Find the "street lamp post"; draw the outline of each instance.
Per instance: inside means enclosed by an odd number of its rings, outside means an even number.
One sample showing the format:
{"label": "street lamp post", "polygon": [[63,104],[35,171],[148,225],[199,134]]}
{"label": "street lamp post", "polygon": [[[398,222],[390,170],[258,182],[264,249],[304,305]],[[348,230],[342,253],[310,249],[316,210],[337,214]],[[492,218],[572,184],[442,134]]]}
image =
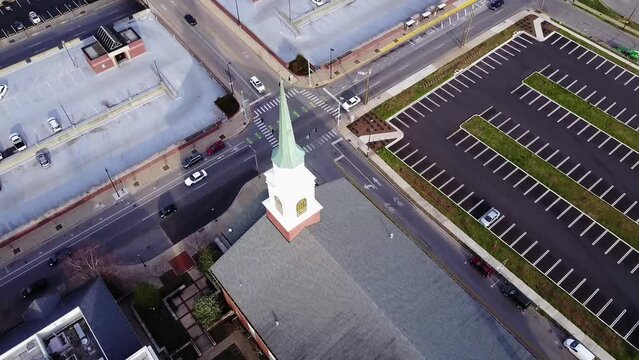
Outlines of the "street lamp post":
{"label": "street lamp post", "polygon": [[239,27],[241,24],[239,10],[238,4],[237,0],[235,0],[236,13],[237,17],[237,23]]}
{"label": "street lamp post", "polygon": [[229,82],[231,90],[231,94],[233,94],[234,93],[233,84],[232,76],[231,71],[231,67],[230,69],[231,61],[227,62],[227,69],[229,77]]}
{"label": "street lamp post", "polygon": [[368,130],[368,141],[366,145],[367,146],[366,153],[366,157],[369,157],[370,146],[372,129],[372,119],[369,119],[369,122],[367,130]]}
{"label": "street lamp post", "polygon": [[333,73],[332,69],[333,59],[333,53],[334,49],[332,48],[330,48],[330,54],[329,67],[330,79],[332,79]]}
{"label": "street lamp post", "polygon": [[111,177],[109,173],[107,168],[105,166],[105,171],[109,179],[111,184],[115,191],[118,197],[119,199],[121,195],[120,194]]}
{"label": "street lamp post", "polygon": [[64,40],[61,40],[61,45],[63,46],[67,53],[75,68],[79,67],[78,66],[73,58],[70,53],[67,47]]}
{"label": "street lamp post", "polygon": [[622,30],[625,30],[626,27],[631,20],[636,11],[639,6],[639,4],[635,6],[635,7],[629,16],[627,17],[625,22],[624,23]]}
{"label": "street lamp post", "polygon": [[289,0],[288,3],[289,16],[289,20],[293,21],[292,20],[291,4],[291,0]]}
{"label": "street lamp post", "polygon": [[258,161],[256,152],[252,146],[250,145],[247,146],[253,151],[254,155],[256,169],[258,173],[258,178],[260,178],[261,177],[259,169]]}

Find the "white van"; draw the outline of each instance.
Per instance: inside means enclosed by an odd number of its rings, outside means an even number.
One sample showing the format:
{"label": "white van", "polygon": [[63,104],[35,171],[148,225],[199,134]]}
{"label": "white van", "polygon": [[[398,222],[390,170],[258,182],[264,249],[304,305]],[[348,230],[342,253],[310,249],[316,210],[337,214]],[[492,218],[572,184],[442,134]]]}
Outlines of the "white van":
{"label": "white van", "polygon": [[413,28],[416,23],[416,21],[412,19],[410,19],[404,23],[404,28],[405,30],[409,30],[409,29]]}
{"label": "white van", "polygon": [[431,12],[430,11],[426,11],[426,12],[421,13],[421,20],[425,20],[429,18],[431,16]]}
{"label": "white van", "polygon": [[446,6],[448,4],[444,3],[441,3],[437,5],[437,10],[438,12],[443,10]]}
{"label": "white van", "polygon": [[566,348],[577,358],[581,360],[595,360],[595,355],[591,352],[582,344],[578,341],[571,338],[567,338],[563,343]]}

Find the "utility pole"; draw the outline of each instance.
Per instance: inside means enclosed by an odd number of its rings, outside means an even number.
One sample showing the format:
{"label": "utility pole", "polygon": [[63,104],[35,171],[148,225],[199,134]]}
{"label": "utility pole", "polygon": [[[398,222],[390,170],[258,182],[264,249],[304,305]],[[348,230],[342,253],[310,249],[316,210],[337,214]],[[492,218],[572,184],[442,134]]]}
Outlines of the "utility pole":
{"label": "utility pole", "polygon": [[289,0],[288,3],[289,16],[289,20],[292,21],[291,3],[291,0]]}
{"label": "utility pole", "polygon": [[236,14],[237,18],[237,22],[238,26],[241,26],[240,16],[238,4],[237,0],[235,0]]}
{"label": "utility pole", "polygon": [[625,22],[624,23],[622,30],[626,30],[625,29],[627,25],[631,20],[636,11],[639,6],[639,4],[635,6],[635,7],[629,16],[627,17]]}
{"label": "utility pole", "polygon": [[470,17],[465,30],[464,33],[461,45],[459,46],[461,47],[465,46],[466,43],[468,39],[470,30],[474,16],[474,8],[471,9]]}
{"label": "utility pole", "polygon": [[248,147],[252,150],[254,154],[255,164],[256,169],[258,173],[258,178],[260,178],[261,177],[259,169],[258,161],[256,152],[253,147],[249,144]]}
{"label": "utility pole", "polygon": [[312,86],[311,83],[311,65],[309,61],[307,61],[308,71],[308,79],[309,87]]}
{"label": "utility pole", "polygon": [[368,103],[370,87],[370,81],[371,69],[369,66],[366,82],[366,88],[364,104],[366,105]]}
{"label": "utility pole", "polygon": [[230,64],[231,66],[231,62],[229,60],[227,63],[227,69],[229,77],[229,81],[231,92],[231,94],[234,94],[233,83],[231,71]]}
{"label": "utility pole", "polygon": [[332,67],[333,61],[333,57],[332,57],[334,49],[332,48],[330,48],[329,67],[330,79],[332,79],[333,74]]}
{"label": "utility pole", "polygon": [[73,58],[70,53],[66,45],[64,40],[61,40],[61,43],[63,47],[66,51],[73,64],[75,68],[78,68],[78,66]]}
{"label": "utility pole", "polygon": [[122,197],[121,196],[112,179],[109,173],[107,168],[105,166],[105,171],[110,181],[110,182],[116,193],[118,198]]}

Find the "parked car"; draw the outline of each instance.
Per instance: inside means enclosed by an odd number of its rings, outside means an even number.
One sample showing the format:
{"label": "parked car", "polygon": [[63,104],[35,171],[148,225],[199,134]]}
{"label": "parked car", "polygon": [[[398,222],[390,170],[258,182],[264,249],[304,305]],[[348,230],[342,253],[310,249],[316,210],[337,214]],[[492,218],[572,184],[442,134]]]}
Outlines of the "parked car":
{"label": "parked car", "polygon": [[0,84],[0,100],[3,99],[6,94],[8,90],[8,86],[5,84]]}
{"label": "parked car", "polygon": [[2,1],[2,8],[7,11],[13,11],[13,9],[9,1]]}
{"label": "parked car", "polygon": [[167,206],[161,209],[160,208],[159,215],[162,218],[164,218],[168,216],[177,211],[177,208],[175,204],[171,204]]}
{"label": "parked car", "polygon": [[476,255],[471,258],[470,263],[472,265],[485,277],[490,277],[496,273],[496,272],[493,267],[488,264],[482,259],[478,256]]}
{"label": "parked car", "polygon": [[184,182],[186,186],[191,186],[198,183],[208,176],[207,172],[204,170],[199,170],[190,175]]}
{"label": "parked car", "polygon": [[210,156],[222,150],[226,147],[226,143],[224,141],[220,140],[216,142],[207,149],[207,155]]}
{"label": "parked car", "polygon": [[60,124],[55,117],[50,117],[47,121],[47,123],[51,130],[55,133],[62,131],[62,128]]}
{"label": "parked car", "polygon": [[49,256],[48,262],[49,266],[53,267],[54,266],[61,260],[66,257],[70,257],[71,255],[71,251],[69,248],[65,248],[60,250],[55,253],[50,257]]}
{"label": "parked car", "polygon": [[21,296],[25,299],[26,299],[35,294],[39,292],[40,292],[46,288],[48,284],[46,280],[45,279],[41,279],[34,282],[28,286],[22,289],[21,294]]}
{"label": "parked car", "polygon": [[488,227],[496,221],[500,216],[501,215],[499,211],[493,207],[479,219],[480,223],[486,227]]}
{"label": "parked car", "polygon": [[594,360],[595,358],[594,354],[590,351],[582,344],[578,341],[571,338],[567,338],[563,343],[566,348],[576,357],[581,360]]}
{"label": "parked car", "polygon": [[30,11],[28,15],[31,21],[34,25],[42,22],[41,18],[39,16],[35,11]]}
{"label": "parked car", "polygon": [[24,25],[21,21],[17,20],[13,22],[13,26],[16,31],[20,31],[25,30],[25,26]]}
{"label": "parked car", "polygon": [[182,165],[184,169],[186,169],[199,162],[203,160],[203,157],[201,153],[200,153],[196,150],[192,150],[192,152],[182,161]]}
{"label": "parked car", "polygon": [[361,100],[358,96],[354,96],[352,97],[342,104],[342,108],[346,111],[348,112],[349,111],[355,106],[361,102]]}
{"label": "parked car", "polygon": [[261,94],[265,92],[266,91],[265,87],[261,81],[255,76],[252,76],[249,80],[249,81],[256,91]]}
{"label": "parked car", "polygon": [[195,18],[190,14],[186,14],[184,17],[185,21],[190,25],[193,26],[197,25],[197,22]]}
{"label": "parked car", "polygon": [[37,152],[36,158],[40,165],[44,168],[48,168],[51,164],[50,160],[46,153],[44,152],[39,152],[38,154]]}
{"label": "parked car", "polygon": [[316,6],[320,6],[324,5],[325,1],[323,0],[311,0]]}
{"label": "parked car", "polygon": [[489,9],[493,10],[497,10],[504,6],[505,3],[504,0],[493,0],[489,5]]}
{"label": "parked car", "polygon": [[27,148],[26,144],[18,133],[14,133],[9,136],[11,142],[17,151],[22,151],[26,149]]}
{"label": "parked car", "polygon": [[520,291],[513,285],[507,282],[502,288],[501,291],[503,295],[510,298],[516,305],[520,309],[524,310],[530,306],[532,302],[529,298]]}

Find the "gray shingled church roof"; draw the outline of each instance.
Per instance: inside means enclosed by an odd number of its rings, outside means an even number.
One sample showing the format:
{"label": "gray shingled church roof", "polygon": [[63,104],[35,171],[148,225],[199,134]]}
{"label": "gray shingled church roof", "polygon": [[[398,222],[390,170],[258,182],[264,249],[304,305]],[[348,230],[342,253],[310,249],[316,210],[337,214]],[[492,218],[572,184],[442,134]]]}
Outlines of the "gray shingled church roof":
{"label": "gray shingled church roof", "polygon": [[289,244],[266,217],[262,217],[212,268],[216,277],[278,359],[493,359],[533,359],[532,355],[406,236],[344,178],[317,188],[317,198],[324,207],[320,221],[302,232]]}

